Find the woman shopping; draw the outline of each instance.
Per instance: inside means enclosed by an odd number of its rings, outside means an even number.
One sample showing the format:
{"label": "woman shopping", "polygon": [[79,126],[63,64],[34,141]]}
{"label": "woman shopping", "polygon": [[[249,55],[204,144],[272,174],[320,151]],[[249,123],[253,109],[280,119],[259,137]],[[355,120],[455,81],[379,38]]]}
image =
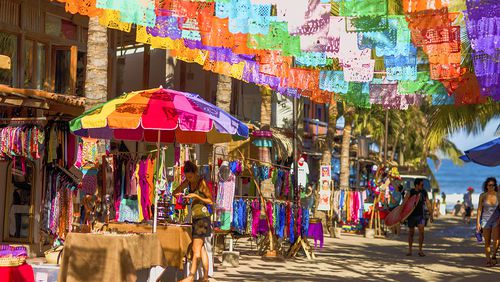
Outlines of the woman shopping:
{"label": "woman shopping", "polygon": [[[477,214],[476,232],[482,232],[485,243],[486,266],[495,266],[497,262],[496,252],[497,253],[499,246],[499,232],[500,214],[499,205],[500,201],[498,193],[497,182],[494,176],[486,179],[483,185],[483,192],[480,196]],[[493,240],[493,252],[491,252],[491,240]]]}
{"label": "woman shopping", "polygon": [[[207,252],[204,245],[204,239],[211,236],[212,229],[211,224],[210,213],[207,205],[213,205],[212,195],[203,178],[198,175],[198,167],[193,163],[187,160],[184,164],[184,170],[185,180],[175,189],[173,194],[177,197],[183,197],[192,201],[192,244],[193,258],[189,276],[181,281],[194,281],[195,275],[198,265],[198,260],[201,259],[202,261],[204,276],[203,281],[208,281],[208,272],[209,260]],[[188,193],[186,196],[183,192],[187,187]]]}

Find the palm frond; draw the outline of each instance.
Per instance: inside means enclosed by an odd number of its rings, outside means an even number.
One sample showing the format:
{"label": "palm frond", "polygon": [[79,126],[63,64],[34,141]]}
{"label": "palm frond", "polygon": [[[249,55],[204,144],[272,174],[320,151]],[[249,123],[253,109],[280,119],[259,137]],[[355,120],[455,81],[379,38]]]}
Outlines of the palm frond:
{"label": "palm frond", "polygon": [[457,148],[455,144],[448,139],[446,137],[441,143],[441,144],[438,149],[443,154],[451,159],[455,165],[459,165],[459,166],[463,165],[463,161],[459,158],[464,154],[461,150]]}
{"label": "palm frond", "polygon": [[430,148],[436,148],[441,143],[443,138],[460,130],[465,129],[467,133],[475,135],[479,134],[485,127],[488,122],[492,119],[500,117],[500,103],[491,102],[477,105],[464,105],[457,109],[456,107],[452,105],[435,107],[431,109],[430,115],[429,132],[426,142]]}

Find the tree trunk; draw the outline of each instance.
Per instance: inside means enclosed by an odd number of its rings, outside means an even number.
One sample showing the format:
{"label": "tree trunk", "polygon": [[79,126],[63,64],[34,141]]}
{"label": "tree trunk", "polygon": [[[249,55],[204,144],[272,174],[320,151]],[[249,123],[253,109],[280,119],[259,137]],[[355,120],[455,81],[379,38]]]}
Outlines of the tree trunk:
{"label": "tree trunk", "polygon": [[338,114],[337,103],[332,96],[332,100],[329,105],[328,112],[328,120],[327,133],[324,146],[323,145],[321,165],[331,165],[332,157],[332,153],[335,144],[334,141],[336,130],[336,123]]}
{"label": "tree trunk", "polygon": [[272,96],[271,94],[271,90],[265,87],[261,87],[260,89],[261,97],[261,113],[260,117],[261,129],[264,130],[268,130],[270,129],[271,121],[271,115],[272,109],[271,111],[272,104],[271,100]]}
{"label": "tree trunk", "polygon": [[232,90],[232,78],[228,76],[224,75],[220,75],[218,76],[216,105],[223,110],[229,113],[230,113],[231,98]]}
{"label": "tree trunk", "polygon": [[378,145],[379,149],[378,156],[379,161],[382,162],[383,160],[383,147],[384,149],[383,145],[384,143],[383,138],[381,138]]}
{"label": "tree trunk", "polygon": [[401,133],[398,133],[395,140],[394,141],[392,148],[391,161],[394,161],[396,152],[396,147],[398,146],[400,137],[401,135]]}
{"label": "tree trunk", "polygon": [[404,140],[403,139],[403,144],[399,151],[398,158],[399,167],[400,166],[404,166],[405,164],[405,160],[404,156],[405,148]]}
{"label": "tree trunk", "polygon": [[[270,130],[271,124],[271,120],[272,94],[271,90],[265,87],[260,87],[261,97],[261,113],[260,118],[261,130]],[[266,147],[259,147],[259,160],[266,162],[271,162],[270,148]]]}
{"label": "tree trunk", "polygon": [[[232,78],[228,76],[224,75],[218,75],[218,79],[216,91],[216,106],[220,108],[230,114],[231,103],[232,89]],[[227,143],[222,143],[217,146],[221,149],[217,150],[217,154],[218,153],[228,154],[228,148],[229,148]],[[222,156],[215,157],[218,158]]]}
{"label": "tree trunk", "polygon": [[108,43],[107,28],[98,24],[98,17],[90,17],[88,27],[87,59],[86,76],[85,87],[86,107],[87,109],[92,107],[107,100],[107,80],[108,58]]}
{"label": "tree trunk", "polygon": [[[328,108],[328,120],[327,133],[325,141],[322,150],[322,154],[321,165],[331,165],[332,161],[332,152],[334,148],[335,142],[336,125],[338,114],[337,102],[334,99],[332,94],[332,98]],[[328,216],[327,212],[320,212],[318,211],[313,214],[319,217],[322,221],[324,228],[329,231],[331,238],[335,234],[333,229],[334,225],[331,218]],[[315,206],[318,207],[318,197],[315,197]],[[330,214],[333,215],[333,205],[332,203]],[[321,185],[318,185],[318,192]]]}
{"label": "tree trunk", "polygon": [[344,116],[345,120],[345,124],[343,132],[341,152],[340,169],[340,189],[349,189],[350,171],[350,159],[349,161],[350,153],[350,142],[352,129],[353,117],[353,113],[354,109],[346,109]]}

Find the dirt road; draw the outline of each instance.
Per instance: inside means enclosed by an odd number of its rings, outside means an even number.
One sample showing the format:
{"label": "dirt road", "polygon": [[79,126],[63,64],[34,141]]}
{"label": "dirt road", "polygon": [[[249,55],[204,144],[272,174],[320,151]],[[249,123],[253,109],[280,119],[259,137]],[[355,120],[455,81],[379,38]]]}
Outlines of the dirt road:
{"label": "dirt road", "polygon": [[358,235],[345,235],[340,239],[325,238],[325,247],[317,252],[317,260],[309,261],[303,256],[284,262],[274,262],[264,261],[250,250],[250,243],[242,238],[235,248],[241,252],[239,268],[226,268],[218,264],[215,273],[215,281],[344,281],[348,280],[361,281],[444,281],[448,282],[461,281],[491,281],[500,279],[500,264],[492,268],[485,267],[485,261],[483,253],[484,248],[482,244],[476,242],[473,232],[473,227],[464,226],[457,217],[448,216],[438,219],[431,228],[427,228],[424,249],[427,257],[418,257],[415,251],[412,257],[405,256],[407,249],[407,232],[404,226],[402,237],[395,239],[367,239]]}

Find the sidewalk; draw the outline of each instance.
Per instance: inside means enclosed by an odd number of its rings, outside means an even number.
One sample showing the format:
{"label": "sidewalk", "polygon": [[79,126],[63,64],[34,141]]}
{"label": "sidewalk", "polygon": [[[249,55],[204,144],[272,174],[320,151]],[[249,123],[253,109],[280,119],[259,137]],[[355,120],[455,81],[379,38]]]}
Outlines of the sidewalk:
{"label": "sidewalk", "polygon": [[316,253],[317,257],[316,261],[309,261],[302,256],[285,262],[274,262],[264,261],[259,257],[255,255],[255,251],[250,251],[250,243],[242,239],[235,248],[242,253],[239,268],[225,268],[218,264],[215,273],[214,281],[344,281],[354,279],[358,281],[444,281],[448,282],[457,281],[491,281],[500,277],[500,264],[492,268],[485,268],[484,249],[483,245],[476,242],[473,236],[472,227],[467,227],[460,223],[459,218],[449,216],[439,218],[432,227],[426,229],[426,237],[424,247],[427,257],[418,257],[416,250],[418,250],[418,233],[416,234],[414,255],[410,257],[405,256],[407,249],[407,232],[404,226],[402,236],[397,239],[367,239],[358,235],[345,235],[340,239],[325,238],[325,247]]}

